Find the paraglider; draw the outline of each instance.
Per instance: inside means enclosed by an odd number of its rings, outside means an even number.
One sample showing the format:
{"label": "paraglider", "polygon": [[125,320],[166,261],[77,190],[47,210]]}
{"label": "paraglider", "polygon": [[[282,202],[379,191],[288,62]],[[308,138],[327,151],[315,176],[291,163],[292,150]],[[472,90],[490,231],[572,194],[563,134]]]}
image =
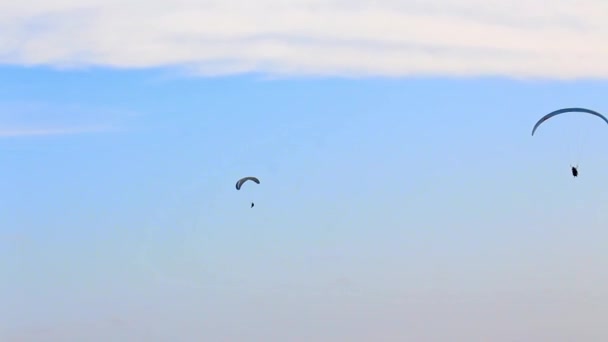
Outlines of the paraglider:
{"label": "paraglider", "polygon": [[[257,184],[261,184],[260,183],[259,179],[255,177],[249,176],[250,177],[245,177],[238,180],[235,186],[236,188],[236,190],[240,190],[244,183],[248,181],[251,181]],[[254,207],[254,203],[252,201],[251,204],[250,208],[252,208]]]}
{"label": "paraglider", "polygon": [[[559,109],[545,115],[536,122],[532,130],[531,134],[533,137],[535,133],[539,126],[545,122],[549,119],[561,114],[572,112],[577,113],[584,113],[596,116],[600,118],[608,125],[608,119],[603,115],[593,110],[585,108],[575,107],[571,108],[565,108]],[[578,177],[578,166],[571,166],[571,172],[574,177]]]}
{"label": "paraglider", "polygon": [[578,175],[578,171],[577,167],[579,166],[571,166],[571,170],[573,177],[577,177]]}

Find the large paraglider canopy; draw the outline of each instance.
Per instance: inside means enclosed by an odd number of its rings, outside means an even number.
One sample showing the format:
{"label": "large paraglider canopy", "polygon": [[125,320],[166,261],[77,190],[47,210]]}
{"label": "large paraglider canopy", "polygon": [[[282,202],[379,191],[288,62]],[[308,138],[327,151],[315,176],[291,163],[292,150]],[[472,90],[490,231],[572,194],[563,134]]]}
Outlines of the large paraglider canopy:
{"label": "large paraglider canopy", "polygon": [[533,128],[532,132],[532,136],[533,136],[538,127],[543,123],[549,119],[553,117],[564,113],[573,112],[585,113],[589,114],[594,115],[602,119],[608,124],[608,119],[601,114],[595,111],[589,109],[583,108],[578,108],[565,108],[557,110],[547,114],[537,121]]}
{"label": "large paraglider canopy", "polygon": [[251,177],[245,177],[238,180],[236,184],[236,189],[239,190],[240,190],[243,184],[248,181],[252,181],[258,184],[260,184],[260,182],[258,178],[249,176]]}
{"label": "large paraglider canopy", "polygon": [[[597,117],[603,120],[608,125],[608,119],[603,115],[591,109],[575,107],[569,108],[564,108],[556,110],[545,115],[538,120],[535,124],[532,130],[532,135],[533,137],[539,126],[548,120],[556,116],[566,113],[581,113],[587,115],[592,115]],[[583,149],[581,139],[582,141],[583,136],[587,136],[586,132],[583,133],[582,128],[580,133],[581,137],[578,139],[578,143],[573,143],[577,140],[569,142],[569,148],[573,148],[573,152],[572,158],[576,158],[577,161],[573,167],[571,164],[571,169],[573,177],[578,177],[579,172],[578,167],[578,161],[580,161]]]}

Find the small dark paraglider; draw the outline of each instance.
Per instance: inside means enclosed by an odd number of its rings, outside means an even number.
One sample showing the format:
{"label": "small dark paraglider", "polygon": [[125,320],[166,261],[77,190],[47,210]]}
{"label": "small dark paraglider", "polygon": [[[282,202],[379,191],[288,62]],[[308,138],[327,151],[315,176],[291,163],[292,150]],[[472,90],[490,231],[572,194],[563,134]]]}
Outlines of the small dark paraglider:
{"label": "small dark paraglider", "polygon": [[571,170],[573,177],[578,177],[578,171],[576,166],[571,166]]}
{"label": "small dark paraglider", "polygon": [[[259,179],[255,177],[249,176],[250,177],[245,177],[238,180],[235,186],[237,188],[235,189],[241,191],[241,188],[245,182],[250,181],[251,181],[257,184],[261,184],[260,183]],[[253,203],[255,202],[251,202],[251,204],[250,208],[253,208],[255,204]]]}

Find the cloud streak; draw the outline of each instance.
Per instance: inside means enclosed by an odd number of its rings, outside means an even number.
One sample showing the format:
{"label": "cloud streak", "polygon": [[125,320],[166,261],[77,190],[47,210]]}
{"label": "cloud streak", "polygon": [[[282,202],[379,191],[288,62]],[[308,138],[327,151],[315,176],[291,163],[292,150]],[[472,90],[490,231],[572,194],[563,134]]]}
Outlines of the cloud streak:
{"label": "cloud streak", "polygon": [[57,104],[32,101],[28,102],[0,102],[0,139],[9,138],[41,137],[62,136],[116,132],[124,129],[124,120],[138,115],[138,113],[114,108],[101,108],[89,107],[76,104],[67,104],[63,103]]}
{"label": "cloud streak", "polygon": [[45,128],[4,128],[0,127],[0,138],[36,137],[53,136],[58,136],[73,135],[91,133],[98,133],[111,131],[115,128],[108,126],[90,126],[88,127],[59,127],[53,128],[49,127]]}
{"label": "cloud streak", "polygon": [[218,75],[253,72],[276,76],[327,75],[353,77],[430,75],[471,76],[496,75],[519,78],[535,77],[564,79],[581,78],[608,78],[608,45],[605,40],[608,35],[608,2],[601,0],[567,0],[563,1],[535,0],[516,2],[505,0],[389,0],[380,1],[310,0],[237,0],[227,1],[179,0],[168,2],[151,2],[139,0],[48,0],[43,3],[28,1],[6,2],[0,5],[0,63],[20,65],[47,65],[62,68],[96,66],[120,68],[138,68],[179,66],[203,75]]}

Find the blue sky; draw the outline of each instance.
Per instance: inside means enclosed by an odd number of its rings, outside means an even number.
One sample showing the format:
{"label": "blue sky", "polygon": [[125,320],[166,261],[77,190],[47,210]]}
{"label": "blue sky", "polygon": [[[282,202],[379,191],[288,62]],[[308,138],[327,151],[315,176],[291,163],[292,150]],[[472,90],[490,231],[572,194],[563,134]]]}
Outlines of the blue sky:
{"label": "blue sky", "polygon": [[[529,8],[507,9],[506,2],[494,1],[495,11],[471,0],[466,7],[444,0],[444,9],[387,1],[382,5],[348,8],[344,3],[301,0],[291,7],[278,1],[265,1],[268,11],[292,20],[282,20],[242,3],[231,8],[217,4],[207,8],[183,1],[171,6],[151,6],[139,12],[135,1],[124,3],[134,15],[132,22],[114,14],[118,5],[91,1],[83,8],[51,1],[42,7],[0,5],[8,19],[0,32],[11,32],[11,45],[0,53],[0,158],[1,162],[0,279],[0,336],[3,341],[465,341],[480,340],[503,341],[601,341],[607,338],[602,319],[608,311],[605,243],[608,195],[601,187],[608,164],[603,146],[608,142],[601,119],[569,113],[547,123],[531,138],[531,127],[543,114],[562,107],[579,106],[607,112],[605,66],[590,57],[607,53],[592,42],[607,28],[593,14],[605,4],[588,0],[588,8],[574,10],[568,2],[558,5],[531,28],[525,15],[541,8],[543,1],[532,1]],[[401,48],[423,39],[386,34],[383,22],[416,15],[427,39],[447,50],[421,48],[437,58],[413,57],[400,63]],[[551,59],[552,42],[541,48],[533,38],[541,32],[574,41],[572,55]],[[467,45],[473,57],[460,59],[437,33],[454,24],[454,43]],[[313,24],[332,17],[353,30],[320,32]],[[262,184],[246,183],[240,192],[233,188],[237,178],[258,175]],[[161,23],[181,23],[165,33],[149,19],[162,12]],[[215,26],[200,28],[191,22],[215,17]],[[585,14],[596,33],[576,25]],[[487,37],[470,33],[476,25],[487,25]],[[578,162],[581,177],[572,179],[568,166]],[[125,34],[114,36],[109,28],[123,25]],[[344,51],[327,47],[340,40]],[[250,23],[266,23],[261,33]],[[136,23],[147,30],[126,30]],[[560,18],[563,26],[550,24]]]}

